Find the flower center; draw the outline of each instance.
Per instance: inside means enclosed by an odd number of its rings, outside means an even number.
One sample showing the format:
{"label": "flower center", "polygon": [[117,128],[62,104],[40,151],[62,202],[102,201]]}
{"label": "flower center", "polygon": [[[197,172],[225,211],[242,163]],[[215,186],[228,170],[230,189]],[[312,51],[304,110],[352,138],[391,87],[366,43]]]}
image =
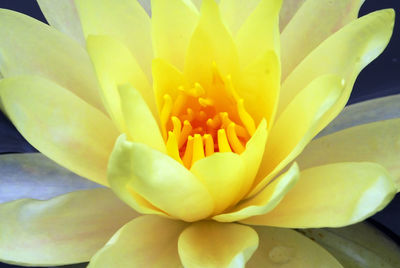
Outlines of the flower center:
{"label": "flower center", "polygon": [[167,146],[167,150],[169,155],[189,168],[197,161],[216,152],[233,152],[239,154],[243,152],[246,144],[255,131],[255,123],[253,119],[244,107],[244,100],[238,95],[233,86],[231,76],[222,77],[214,65],[213,72],[212,81],[206,86],[196,82],[193,87],[187,88],[180,86],[177,93],[173,98],[169,93],[163,96],[163,105],[160,114],[163,136]]}

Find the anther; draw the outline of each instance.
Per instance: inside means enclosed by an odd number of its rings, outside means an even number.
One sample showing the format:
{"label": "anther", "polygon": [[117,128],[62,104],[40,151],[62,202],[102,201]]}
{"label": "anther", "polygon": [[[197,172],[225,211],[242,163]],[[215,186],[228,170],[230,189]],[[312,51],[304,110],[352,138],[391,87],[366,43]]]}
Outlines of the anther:
{"label": "anther", "polygon": [[229,142],[234,152],[240,154],[246,149],[244,147],[238,138],[235,129],[235,123],[231,122],[233,123],[230,123],[227,130],[227,134]]}
{"label": "anther", "polygon": [[191,136],[189,136],[187,140],[187,142],[186,149],[184,155],[182,159],[184,166],[188,168],[189,169],[191,165],[192,161],[193,151],[193,137]]}
{"label": "anther", "polygon": [[192,127],[189,121],[187,120],[185,120],[183,126],[182,131],[181,129],[181,134],[179,138],[178,147],[181,148],[183,146],[192,130]]}
{"label": "anther", "polygon": [[219,152],[231,152],[231,149],[227,139],[226,133],[224,129],[219,129],[218,132],[218,142]]}
{"label": "anther", "polygon": [[214,152],[214,143],[212,135],[208,134],[205,134],[203,137],[205,145],[205,152],[206,156],[209,156],[213,154]]}
{"label": "anther", "polygon": [[202,97],[198,98],[198,100],[199,104],[203,107],[207,107],[212,106],[214,105],[214,101],[212,99],[206,98],[200,98]]}
{"label": "anther", "polygon": [[182,111],[183,107],[186,102],[187,97],[183,94],[179,94],[176,99],[173,106],[171,114],[174,115],[179,115]]}
{"label": "anther", "polygon": [[193,148],[192,165],[197,161],[204,158],[205,157],[204,152],[203,144],[203,140],[200,134],[196,134],[194,135]]}
{"label": "anther", "polygon": [[175,136],[174,132],[170,131],[168,133],[168,139],[166,145],[167,150],[168,154],[169,155],[177,161],[181,163],[182,165],[182,161],[180,157],[177,141],[177,137]]}
{"label": "anther", "polygon": [[237,107],[239,116],[244,126],[250,135],[252,136],[256,130],[255,125],[253,118],[249,115],[245,109],[243,99],[240,99],[237,103]]}
{"label": "anther", "polygon": [[182,125],[180,120],[176,116],[172,116],[171,119],[173,126],[173,132],[177,140],[177,144],[179,141],[179,137],[180,139]]}

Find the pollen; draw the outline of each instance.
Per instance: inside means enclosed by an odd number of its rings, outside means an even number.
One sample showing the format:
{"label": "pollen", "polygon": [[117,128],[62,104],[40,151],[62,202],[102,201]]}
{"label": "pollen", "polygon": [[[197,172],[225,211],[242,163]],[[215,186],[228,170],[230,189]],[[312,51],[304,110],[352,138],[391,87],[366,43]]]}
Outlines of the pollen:
{"label": "pollen", "polygon": [[240,97],[235,88],[230,75],[222,77],[215,65],[213,71],[213,78],[210,84],[204,84],[197,82],[190,86],[179,86],[175,94],[165,94],[163,97],[163,104],[160,110],[161,126],[167,149],[169,155],[189,169],[196,162],[206,157],[211,156],[216,153],[233,153],[240,154],[244,152],[246,144],[256,130],[255,123],[251,115],[247,112],[244,99]]}

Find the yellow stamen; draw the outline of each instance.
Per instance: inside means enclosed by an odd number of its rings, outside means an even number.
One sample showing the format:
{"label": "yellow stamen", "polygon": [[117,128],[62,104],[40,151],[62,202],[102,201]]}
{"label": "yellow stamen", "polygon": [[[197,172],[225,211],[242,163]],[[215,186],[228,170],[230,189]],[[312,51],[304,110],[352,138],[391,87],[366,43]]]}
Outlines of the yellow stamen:
{"label": "yellow stamen", "polygon": [[182,164],[182,161],[180,157],[179,152],[177,141],[177,139],[174,133],[175,132],[169,131],[168,134],[168,139],[166,145],[167,151],[169,156],[170,156],[174,159]]}
{"label": "yellow stamen", "polygon": [[221,112],[220,115],[220,119],[221,117],[222,124],[221,128],[227,129],[227,128],[232,121],[229,118],[228,113],[224,112]]}
{"label": "yellow stamen", "polygon": [[195,134],[194,137],[193,148],[192,165],[197,161],[204,158],[205,157],[204,152],[203,144],[203,140],[200,134]]}
{"label": "yellow stamen", "polygon": [[198,100],[199,104],[203,107],[207,107],[212,106],[214,105],[214,101],[212,99],[206,98],[201,98],[201,96]]}
{"label": "yellow stamen", "polygon": [[237,102],[241,99],[240,98],[235,89],[233,85],[232,79],[231,75],[227,75],[226,78],[226,88],[227,92],[231,94],[234,100]]}
{"label": "yellow stamen", "polygon": [[192,127],[189,121],[187,120],[185,120],[183,126],[182,131],[181,129],[181,134],[179,138],[178,147],[181,148],[183,146],[192,130]]}
{"label": "yellow stamen", "polygon": [[171,114],[174,115],[179,115],[182,111],[183,107],[186,102],[187,97],[183,94],[179,94],[176,99],[173,106]]}
{"label": "yellow stamen", "polygon": [[245,139],[249,139],[250,137],[248,133],[245,128],[239,125],[235,124],[235,130],[237,134],[237,136]]}
{"label": "yellow stamen", "polygon": [[166,129],[168,120],[171,114],[172,106],[172,99],[170,95],[166,94],[163,96],[164,102],[164,104],[161,111],[160,115],[160,119],[162,128],[162,132],[164,139],[165,141],[167,137],[167,131]]}
{"label": "yellow stamen", "polygon": [[213,136],[209,134],[205,134],[204,137],[205,148],[205,152],[206,156],[209,156],[213,154],[214,152],[214,142],[212,137]]}
{"label": "yellow stamen", "polygon": [[245,109],[243,99],[240,99],[237,103],[237,107],[239,116],[244,126],[250,135],[252,136],[256,130],[255,125],[253,118],[249,115]]}
{"label": "yellow stamen", "polygon": [[184,155],[182,159],[184,165],[189,169],[191,165],[192,161],[193,151],[193,137],[191,136],[189,136],[187,140],[186,150],[185,151]]}
{"label": "yellow stamen", "polygon": [[235,123],[231,122],[233,123],[230,123],[227,130],[227,134],[229,142],[234,152],[239,154],[243,152],[245,149],[244,147],[238,138],[235,129]]}
{"label": "yellow stamen", "polygon": [[197,113],[196,118],[198,121],[203,121],[207,118],[207,114],[203,111],[199,111],[201,112]]}
{"label": "yellow stamen", "polygon": [[181,133],[181,131],[182,125],[180,120],[176,116],[172,116],[171,119],[173,126],[173,132],[177,140],[177,144],[178,144]]}
{"label": "yellow stamen", "polygon": [[227,139],[226,133],[224,129],[219,129],[218,132],[218,142],[219,152],[231,152],[231,149]]}

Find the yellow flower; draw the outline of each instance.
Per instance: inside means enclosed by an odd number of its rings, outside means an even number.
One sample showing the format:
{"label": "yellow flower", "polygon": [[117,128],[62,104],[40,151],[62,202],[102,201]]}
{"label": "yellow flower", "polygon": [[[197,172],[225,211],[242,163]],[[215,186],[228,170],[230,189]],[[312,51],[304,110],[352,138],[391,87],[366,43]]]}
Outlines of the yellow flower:
{"label": "yellow flower", "polygon": [[[344,226],[363,220],[384,207],[398,190],[399,183],[384,169],[393,162],[391,154],[386,161],[372,157],[376,151],[342,154],[346,150],[357,151],[354,132],[339,139],[330,136],[312,143],[307,154],[298,157],[305,147],[345,106],[358,73],[386,47],[392,33],[394,10],[384,10],[356,19],[361,0],[324,1],[320,0],[295,1],[280,0],[222,1],[152,0],[151,18],[139,2],[131,0],[112,1],[100,0],[51,1],[39,0],[39,4],[52,25],[71,37],[66,36],[27,17],[7,10],[0,10],[0,70],[4,78],[0,83],[1,107],[28,141],[51,159],[84,177],[111,188],[116,195],[137,212],[151,215],[139,216],[119,202],[105,189],[72,194],[50,200],[48,205],[33,204],[27,215],[34,214],[29,230],[41,230],[39,237],[24,236],[33,244],[26,246],[15,242],[10,246],[3,246],[19,231],[25,234],[24,228],[10,226],[19,222],[16,216],[0,222],[0,231],[12,234],[10,239],[0,240],[0,260],[27,264],[62,264],[86,261],[96,251],[89,267],[181,266],[194,267],[242,267],[247,263],[256,266],[286,263],[291,267],[309,266],[340,267],[339,263],[319,246],[292,230],[266,227],[250,227],[243,224],[296,228]],[[56,216],[65,219],[67,214],[80,219],[65,227],[65,248],[54,247],[53,241],[64,240],[45,228]],[[23,209],[26,203],[17,201],[0,207],[0,212],[14,215]],[[80,237],[76,235],[85,220],[99,225],[91,235]],[[364,145],[375,139],[376,125],[367,125],[368,133]],[[399,128],[399,120],[392,120],[386,129]],[[128,221],[100,250],[113,231]],[[354,137],[348,148],[342,148],[350,137]],[[328,156],[331,149],[342,157]],[[395,139],[388,139],[390,145],[395,144]],[[50,214],[53,206],[59,209]],[[73,205],[66,203],[71,198]]]}

